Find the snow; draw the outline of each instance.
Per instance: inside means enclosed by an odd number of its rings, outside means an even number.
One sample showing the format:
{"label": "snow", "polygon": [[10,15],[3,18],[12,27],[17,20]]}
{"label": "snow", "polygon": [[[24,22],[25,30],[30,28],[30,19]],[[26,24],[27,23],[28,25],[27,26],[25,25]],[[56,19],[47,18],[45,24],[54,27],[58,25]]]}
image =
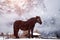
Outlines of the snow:
{"label": "snow", "polygon": [[42,34],[37,33],[33,33],[33,35],[38,35],[38,36]]}
{"label": "snow", "polygon": [[0,37],[0,40],[3,40],[3,37]]}

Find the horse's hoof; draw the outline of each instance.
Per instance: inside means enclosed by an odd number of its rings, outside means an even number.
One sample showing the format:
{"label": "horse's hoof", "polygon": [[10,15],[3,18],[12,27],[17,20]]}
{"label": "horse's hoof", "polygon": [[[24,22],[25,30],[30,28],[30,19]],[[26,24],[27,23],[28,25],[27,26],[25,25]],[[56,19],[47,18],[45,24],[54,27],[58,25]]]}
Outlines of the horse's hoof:
{"label": "horse's hoof", "polygon": [[30,38],[30,36],[27,36],[27,38]]}
{"label": "horse's hoof", "polygon": [[15,37],[18,38],[20,37]]}
{"label": "horse's hoof", "polygon": [[33,36],[30,37],[33,38]]}
{"label": "horse's hoof", "polygon": [[32,38],[33,38],[33,37],[32,36]]}

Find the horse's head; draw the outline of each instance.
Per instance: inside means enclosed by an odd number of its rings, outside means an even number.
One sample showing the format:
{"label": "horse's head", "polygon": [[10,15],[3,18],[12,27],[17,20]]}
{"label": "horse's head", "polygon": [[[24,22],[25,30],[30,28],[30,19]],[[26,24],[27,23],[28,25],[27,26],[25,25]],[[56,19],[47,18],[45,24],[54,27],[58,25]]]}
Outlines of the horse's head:
{"label": "horse's head", "polygon": [[38,23],[42,24],[41,18],[38,16],[36,16],[36,19]]}

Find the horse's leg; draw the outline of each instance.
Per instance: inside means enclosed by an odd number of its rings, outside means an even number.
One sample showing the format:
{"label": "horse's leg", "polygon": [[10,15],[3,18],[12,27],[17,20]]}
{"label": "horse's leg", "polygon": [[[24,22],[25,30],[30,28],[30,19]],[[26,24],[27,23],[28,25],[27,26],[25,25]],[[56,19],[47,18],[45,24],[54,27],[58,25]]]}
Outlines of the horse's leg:
{"label": "horse's leg", "polygon": [[33,39],[33,27],[31,30],[31,36]]}
{"label": "horse's leg", "polygon": [[28,30],[28,38],[30,38],[30,27]]}
{"label": "horse's leg", "polygon": [[28,38],[30,38],[30,30],[28,30]]}
{"label": "horse's leg", "polygon": [[14,36],[17,38],[19,38],[18,33],[19,29],[15,28],[14,29]]}

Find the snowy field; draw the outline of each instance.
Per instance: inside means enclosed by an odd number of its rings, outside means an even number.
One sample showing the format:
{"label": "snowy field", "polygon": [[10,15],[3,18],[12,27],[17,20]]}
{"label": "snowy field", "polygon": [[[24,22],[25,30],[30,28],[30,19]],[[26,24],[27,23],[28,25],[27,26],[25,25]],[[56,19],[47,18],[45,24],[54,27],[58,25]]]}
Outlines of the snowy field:
{"label": "snowy field", "polygon": [[[48,37],[35,32],[34,34],[33,32],[33,39],[37,39],[35,38],[40,39],[59,39],[55,36],[50,36],[52,35],[48,36]],[[3,36],[0,36],[0,39],[14,39],[16,38],[12,35],[7,35]],[[28,40],[27,36],[23,36],[25,35],[23,34],[18,36],[21,37],[18,39],[22,39],[27,38]]]}
{"label": "snowy field", "polygon": [[60,39],[48,39],[36,38],[29,38],[31,39],[27,38],[23,38],[15,39],[12,38],[6,39],[2,37],[0,37],[0,40],[60,40]]}

